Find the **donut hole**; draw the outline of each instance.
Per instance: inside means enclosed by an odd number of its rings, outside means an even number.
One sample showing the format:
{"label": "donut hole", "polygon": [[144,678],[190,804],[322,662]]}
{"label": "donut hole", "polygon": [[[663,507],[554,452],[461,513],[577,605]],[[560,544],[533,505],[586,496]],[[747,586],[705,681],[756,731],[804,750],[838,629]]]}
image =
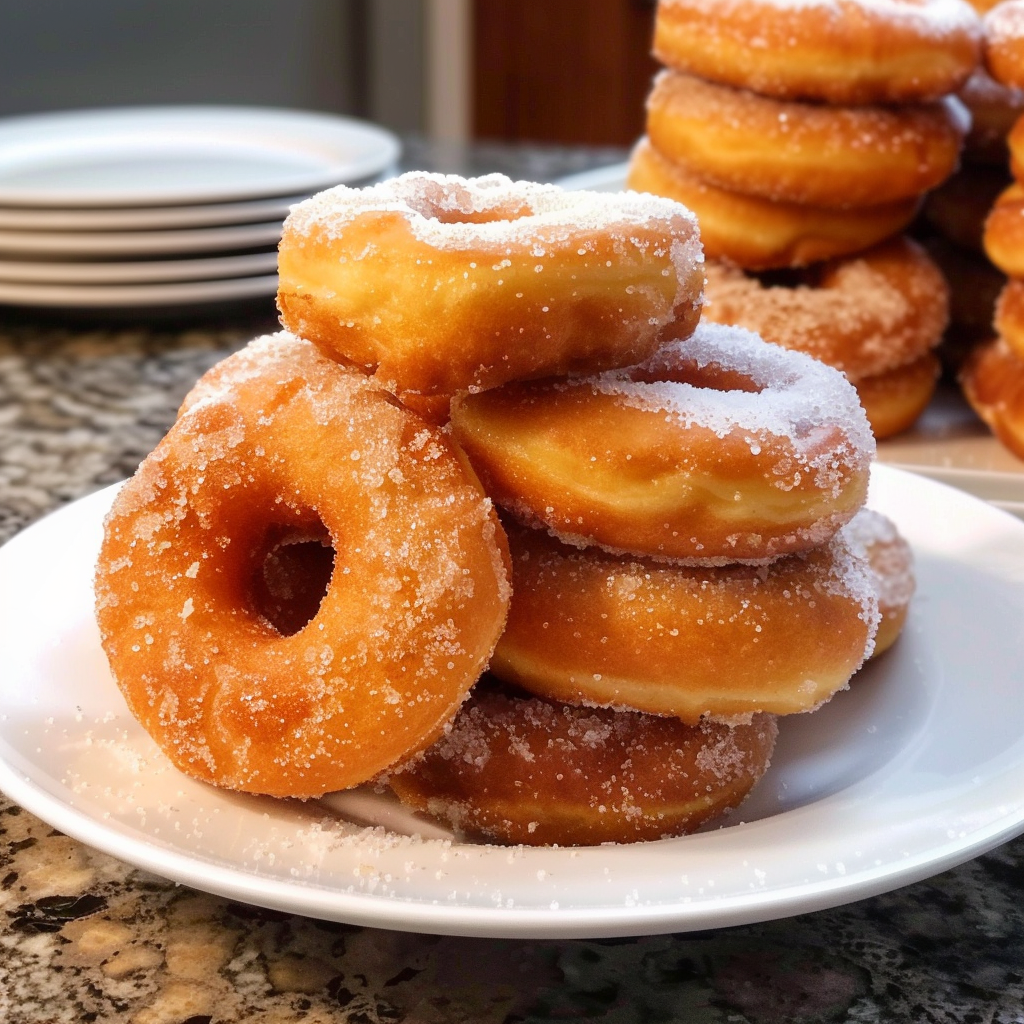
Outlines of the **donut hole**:
{"label": "donut hole", "polygon": [[721,392],[734,391],[749,393],[760,393],[765,389],[748,375],[714,362],[700,364],[695,360],[678,359],[671,367],[664,365],[650,365],[636,368],[630,372],[630,379],[635,382],[656,385],[660,383],[686,384],[698,388]]}
{"label": "donut hole", "polygon": [[283,636],[290,636],[299,632],[315,617],[327,592],[335,562],[335,552],[327,529],[321,523],[312,529],[299,532],[276,529],[270,531],[257,558],[250,590],[252,604],[258,615],[276,632]]}
{"label": "donut hole", "polygon": [[828,264],[824,261],[801,267],[789,267],[766,270],[755,272],[747,271],[747,276],[753,278],[759,282],[763,288],[773,288],[794,289],[802,287],[811,288],[817,288],[822,286]]}
{"label": "donut hole", "polygon": [[528,202],[507,193],[496,193],[493,197],[482,193],[479,189],[474,191],[455,185],[445,185],[439,182],[425,181],[420,184],[420,188],[405,197],[408,206],[423,217],[444,224],[480,224],[501,221],[511,221],[531,216],[534,211]]}

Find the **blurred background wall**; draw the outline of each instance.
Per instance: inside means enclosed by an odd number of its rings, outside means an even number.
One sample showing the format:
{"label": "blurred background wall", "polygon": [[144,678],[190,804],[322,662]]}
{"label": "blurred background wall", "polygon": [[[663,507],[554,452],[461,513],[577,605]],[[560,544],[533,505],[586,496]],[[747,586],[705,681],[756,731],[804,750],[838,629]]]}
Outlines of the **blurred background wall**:
{"label": "blurred background wall", "polygon": [[455,140],[469,138],[628,145],[642,131],[643,104],[655,66],[649,54],[654,8],[653,0],[0,0],[0,115],[85,107],[148,103],[241,103],[325,110],[369,118],[395,130]]}

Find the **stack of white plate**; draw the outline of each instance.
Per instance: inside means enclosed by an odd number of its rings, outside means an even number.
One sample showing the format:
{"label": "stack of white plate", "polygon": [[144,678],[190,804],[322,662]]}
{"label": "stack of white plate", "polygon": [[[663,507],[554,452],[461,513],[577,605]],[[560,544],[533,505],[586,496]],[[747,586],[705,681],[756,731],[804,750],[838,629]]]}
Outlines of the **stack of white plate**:
{"label": "stack of white plate", "polygon": [[333,184],[363,184],[393,171],[401,149],[394,135],[374,125],[338,116],[262,108],[198,106],[194,107],[140,107],[25,116],[0,120],[0,304],[39,307],[173,307],[273,295],[276,289],[276,250],[283,220],[292,204]]}

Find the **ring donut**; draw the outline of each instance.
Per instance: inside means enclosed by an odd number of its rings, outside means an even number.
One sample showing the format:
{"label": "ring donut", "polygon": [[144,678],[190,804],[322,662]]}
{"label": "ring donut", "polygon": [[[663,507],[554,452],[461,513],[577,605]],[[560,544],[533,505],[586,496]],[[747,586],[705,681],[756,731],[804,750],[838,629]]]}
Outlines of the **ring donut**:
{"label": "ring donut", "polygon": [[876,440],[882,440],[896,435],[910,428],[921,416],[935,392],[941,372],[941,361],[936,354],[929,352],[913,361],[875,375],[859,378],[853,382]]}
{"label": "ring donut", "polygon": [[641,366],[585,378],[513,384],[457,398],[452,408],[452,433],[494,500],[526,522],[542,524],[570,543],[595,544],[609,550],[718,564],[740,560],[763,560],[814,546],[831,536],[863,504],[874,443],[854,389],[839,373],[808,357],[773,346],[743,330],[702,323],[690,339],[667,346]]}
{"label": "ring donut", "polygon": [[966,399],[977,414],[989,427],[1000,442],[1018,458],[1024,459],[1024,361],[1003,338],[998,338],[992,342],[976,347],[967,359],[961,370],[959,379]]}
{"label": "ring donut", "polygon": [[738,324],[783,347],[803,351],[846,373],[854,382],[915,361],[937,346],[948,322],[950,290],[940,270],[919,245],[901,236],[854,257],[833,261],[795,277],[796,283],[771,284],[732,267],[708,263],[705,318],[716,322]]}
{"label": "ring donut", "polygon": [[[503,534],[491,508],[443,437],[361,374],[324,357],[309,343],[281,334],[257,340],[218,366],[187,398],[182,416],[119,494],[108,518],[96,575],[97,617],[110,668],[133,713],[179,770],[217,786],[278,796],[310,797],[361,783],[436,739],[484,668],[506,618],[508,591]],[[266,574],[265,559],[282,545],[326,536],[335,552],[327,590],[309,622],[288,636],[263,613],[256,580]]]}
{"label": "ring donut", "polygon": [[713,81],[774,97],[856,105],[935,99],[956,91],[978,64],[981,51],[981,18],[965,0],[809,0],[799,3],[780,3],[776,0],[660,0],[655,21],[654,54],[665,65]]}
{"label": "ring donut", "polygon": [[423,758],[389,777],[390,786],[404,803],[450,822],[458,830],[513,844],[579,846],[649,841],[688,833],[740,804],[768,767],[778,731],[773,717],[762,714],[734,727],[706,722],[690,727],[675,719],[632,713],[580,708],[478,686],[449,731]]}
{"label": "ring donut", "polygon": [[507,625],[490,663],[493,674],[538,695],[575,704],[633,709],[696,723],[703,717],[730,721],[761,711],[782,715],[813,710],[842,690],[870,653],[878,619],[877,594],[866,559],[855,554],[842,533],[809,552],[783,557],[767,565],[687,566],[570,547],[539,530],[508,525],[514,591]]}
{"label": "ring donut", "polygon": [[795,203],[774,202],[761,197],[723,189],[690,174],[664,156],[645,137],[632,149],[626,178],[628,188],[669,197],[692,209],[698,218],[705,257],[752,270],[762,270],[803,266],[827,259],[860,252],[904,230],[914,219],[921,205],[918,197],[874,206],[851,209],[827,208]]}
{"label": "ring donut", "polygon": [[647,101],[646,133],[653,147],[688,174],[720,188],[775,201],[833,208],[875,206],[915,198],[946,180],[956,170],[971,118],[962,103],[952,96],[926,104],[843,107],[774,99],[667,70],[657,76]]}
{"label": "ring donut", "polygon": [[328,355],[364,369],[401,397],[409,393],[427,404],[467,389],[496,386],[508,380],[633,364],[653,352],[666,335],[690,332],[699,316],[703,278],[701,247],[694,216],[675,202],[650,196],[572,191],[492,175],[472,180],[414,171],[366,189],[335,187],[296,206],[285,222],[279,253],[279,306],[284,327],[312,341]]}

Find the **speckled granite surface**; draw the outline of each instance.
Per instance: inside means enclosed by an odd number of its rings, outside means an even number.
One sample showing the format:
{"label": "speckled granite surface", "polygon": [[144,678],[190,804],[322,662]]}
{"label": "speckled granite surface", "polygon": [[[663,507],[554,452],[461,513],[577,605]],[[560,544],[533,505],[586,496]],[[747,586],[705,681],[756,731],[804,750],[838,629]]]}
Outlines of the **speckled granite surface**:
{"label": "speckled granite surface", "polygon": [[[0,1020],[5,1024],[100,1022],[147,1024],[234,1024],[238,1022],[475,1022],[593,1020],[616,1022],[942,1022],[977,1024],[1024,1022],[1024,838],[920,884],[852,905],[786,920],[698,934],[597,941],[514,941],[403,934],[315,921],[232,903],[154,877],[68,839],[0,795]],[[0,311],[0,541],[53,508],[129,474],[167,428],[183,393],[207,367],[250,337],[275,327],[270,305],[236,310],[230,319],[181,327],[124,323],[114,328],[47,325],[34,316]],[[467,170],[499,169],[540,177],[584,168],[592,155],[484,150],[440,155],[413,144],[408,162]]]}

